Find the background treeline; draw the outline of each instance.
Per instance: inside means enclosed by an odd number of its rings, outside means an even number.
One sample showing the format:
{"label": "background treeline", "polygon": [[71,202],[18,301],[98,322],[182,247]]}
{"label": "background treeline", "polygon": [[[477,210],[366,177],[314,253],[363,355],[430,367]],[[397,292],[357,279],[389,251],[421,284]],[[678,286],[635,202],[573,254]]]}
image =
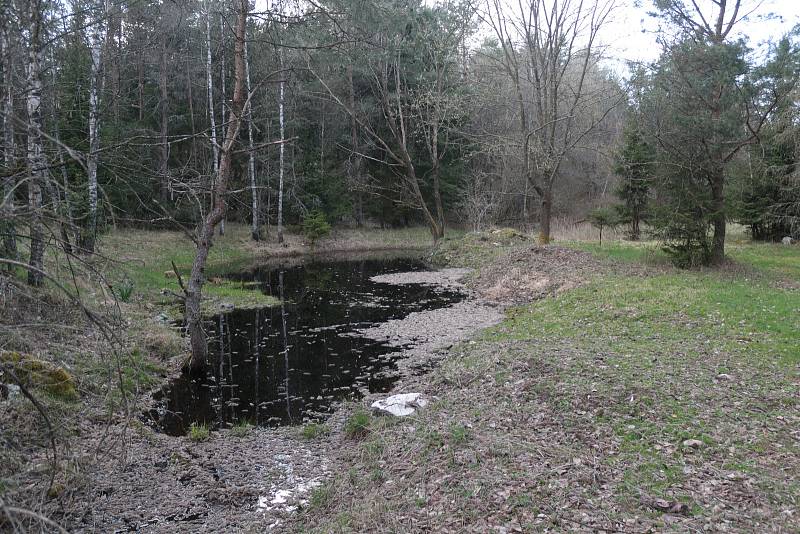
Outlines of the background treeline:
{"label": "background treeline", "polygon": [[[633,238],[646,228],[691,262],[721,259],[726,220],[748,224],[755,239],[774,239],[798,233],[796,45],[789,37],[756,55],[736,34],[739,2],[700,2],[712,7],[709,17],[681,0],[658,1],[655,10],[664,21],[663,56],[653,65],[637,68],[626,82],[610,69],[602,31],[616,14],[616,3],[527,0],[521,3],[448,1],[433,4],[412,0],[333,0],[323,3],[283,2],[250,4],[246,30],[247,97],[233,153],[226,219],[250,223],[254,240],[282,236],[282,226],[306,221],[313,232],[328,224],[427,225],[436,241],[452,223],[477,228],[498,224],[537,228],[543,243],[550,239],[552,219],[562,216],[584,221],[595,207],[618,203],[613,222],[629,222]],[[40,268],[42,243],[91,252],[98,234],[113,224],[192,229],[208,211],[219,171],[221,143],[232,115],[236,3],[183,0],[160,2],[133,0],[2,0],[3,158],[3,258],[19,258],[23,246],[34,268]]]}

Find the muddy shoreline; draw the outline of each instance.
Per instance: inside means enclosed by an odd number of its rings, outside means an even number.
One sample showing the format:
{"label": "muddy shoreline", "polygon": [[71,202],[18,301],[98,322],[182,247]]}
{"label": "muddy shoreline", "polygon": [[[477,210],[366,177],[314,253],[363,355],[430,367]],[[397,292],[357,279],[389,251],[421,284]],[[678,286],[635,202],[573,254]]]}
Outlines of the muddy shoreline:
{"label": "muddy shoreline", "polygon": [[[328,432],[312,439],[302,438],[302,427],[250,428],[244,433],[235,429],[212,432],[209,441],[197,442],[185,437],[174,438],[156,432],[144,425],[135,424],[124,433],[125,460],[122,464],[118,457],[99,458],[92,467],[87,491],[65,507],[69,528],[76,531],[127,531],[170,532],[176,530],[235,530],[280,531],[297,510],[307,503],[314,489],[331,476],[331,458],[346,439],[342,430],[349,410],[340,405],[325,423]],[[362,331],[360,335],[398,347],[398,351],[389,355],[397,361],[400,375],[391,392],[403,392],[414,384],[413,376],[424,372],[445,356],[449,347],[502,320],[502,310],[478,299],[464,284],[463,279],[470,271],[463,269],[438,270],[378,275],[373,281],[396,284],[420,283],[467,293],[466,299],[449,307],[412,313],[402,319],[392,320]],[[366,407],[373,399],[387,394],[373,394],[354,403]]]}

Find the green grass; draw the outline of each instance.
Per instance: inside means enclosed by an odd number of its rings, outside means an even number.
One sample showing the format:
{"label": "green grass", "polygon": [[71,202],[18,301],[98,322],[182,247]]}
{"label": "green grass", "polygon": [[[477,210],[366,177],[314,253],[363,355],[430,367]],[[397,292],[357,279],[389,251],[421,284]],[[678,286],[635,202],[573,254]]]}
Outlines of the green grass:
{"label": "green grass", "polygon": [[236,437],[242,438],[248,436],[254,427],[254,425],[247,420],[241,420],[236,423],[231,429],[231,434]]}
{"label": "green grass", "polygon": [[772,243],[759,243],[747,242],[730,244],[727,248],[727,253],[729,257],[738,262],[755,268],[773,276],[789,279],[800,283],[800,246],[788,246]]}
{"label": "green grass", "polygon": [[200,424],[192,423],[189,430],[188,436],[191,441],[198,442],[202,442],[207,441],[210,437],[210,432],[208,426],[205,424]]}
{"label": "green grass", "polygon": [[314,423],[310,423],[302,427],[301,431],[301,435],[304,439],[309,440],[316,439],[320,437],[327,436],[330,432],[330,428],[327,424]]}
{"label": "green grass", "polygon": [[[644,354],[682,346],[688,337],[714,340],[715,346],[753,360],[778,358],[790,363],[800,362],[800,296],[794,291],[776,289],[765,282],[733,279],[717,273],[678,272],[648,277],[608,276],[553,299],[547,299],[510,312],[508,321],[493,334],[495,338],[515,338],[560,337],[581,338],[592,343],[602,340],[613,343],[616,351],[637,351]],[[686,350],[697,353],[705,347],[700,344]]]}
{"label": "green grass", "polygon": [[[793,277],[800,259],[798,252],[771,245],[741,244],[730,249],[735,260],[765,273],[763,279],[728,270],[681,271],[676,269],[647,276],[608,274],[566,293],[509,311],[507,321],[485,333],[484,339],[492,343],[534,343],[545,348],[567,344],[583,354],[601,356],[594,362],[583,358],[562,370],[558,380],[576,393],[591,386],[587,396],[606,396],[613,390],[631,391],[630,402],[607,401],[605,414],[595,420],[598,425],[610,425],[619,441],[619,448],[604,461],[636,468],[626,468],[618,498],[634,506],[642,489],[654,495],[667,495],[685,479],[682,468],[687,458],[715,455],[716,439],[725,439],[735,444],[736,453],[726,452],[732,460],[748,466],[766,450],[763,442],[726,433],[716,427],[732,420],[753,422],[753,417],[785,417],[798,407],[787,384],[800,357],[800,291],[778,287],[773,281]],[[705,390],[719,374],[732,372],[746,383],[750,414],[730,412],[722,399]],[[599,249],[595,243],[572,245],[606,258],[627,261],[652,261],[646,247],[617,242]],[[560,394],[558,403],[567,419],[574,411],[574,402]],[[691,452],[679,445],[686,439],[700,439],[706,446]]]}
{"label": "green grass", "polygon": [[[101,254],[119,261],[112,264],[110,271],[118,296],[128,291],[132,295],[140,295],[147,300],[163,300],[161,294],[164,289],[177,294],[181,293],[180,285],[173,271],[173,261],[186,284],[196,249],[193,243],[182,234],[175,232],[145,232],[138,230],[120,230],[103,237]],[[210,251],[206,271],[207,282],[203,288],[204,301],[202,305],[203,313],[209,315],[217,313],[224,302],[239,308],[275,306],[279,300],[263,293],[256,287],[245,283],[216,278],[220,274],[241,269],[253,261],[253,253],[245,245],[247,237],[239,226],[229,224],[230,228],[227,235],[216,239]],[[179,310],[171,310],[173,315],[178,316]]]}
{"label": "green grass", "polygon": [[345,423],[344,429],[346,436],[352,439],[366,436],[369,431],[370,425],[372,418],[370,414],[364,410],[358,410],[351,414]]}
{"label": "green grass", "polygon": [[587,251],[600,258],[628,262],[668,261],[666,255],[660,248],[657,243],[650,241],[633,242],[615,241],[608,241],[603,243],[602,247],[598,242],[576,241],[559,242],[559,245],[579,250]]}

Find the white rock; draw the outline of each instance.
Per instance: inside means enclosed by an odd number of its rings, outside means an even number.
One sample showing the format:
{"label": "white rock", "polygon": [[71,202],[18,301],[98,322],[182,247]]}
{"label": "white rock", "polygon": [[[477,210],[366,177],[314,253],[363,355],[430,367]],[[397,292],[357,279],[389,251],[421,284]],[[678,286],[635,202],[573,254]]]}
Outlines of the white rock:
{"label": "white rock", "polygon": [[372,403],[371,407],[380,414],[386,414],[401,417],[411,415],[418,408],[424,408],[429,402],[419,393],[406,393],[389,396],[385,399],[378,400]]}

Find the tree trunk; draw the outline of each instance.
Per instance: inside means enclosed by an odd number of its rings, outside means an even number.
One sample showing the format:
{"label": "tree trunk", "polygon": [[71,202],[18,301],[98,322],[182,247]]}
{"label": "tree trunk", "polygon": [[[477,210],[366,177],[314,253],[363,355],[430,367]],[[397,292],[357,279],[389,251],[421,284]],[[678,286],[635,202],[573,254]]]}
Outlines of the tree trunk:
{"label": "tree trunk", "polygon": [[[63,198],[57,192],[57,186],[52,186],[54,201],[58,201],[59,205],[57,211],[62,219],[59,223],[61,238],[61,245],[66,254],[72,254],[73,250],[68,227],[77,233],[77,225],[74,224],[74,219],[71,207],[71,201],[69,191],[69,176],[64,156],[64,151],[60,139],[60,131],[59,124],[60,108],[58,95],[56,91],[52,91],[53,136],[59,164],[62,180],[63,194]],[[52,87],[57,87],[56,69],[52,69]],[[80,247],[79,236],[75,233],[76,238],[75,243],[76,247]],[[54,58],[50,58],[55,63]]]}
{"label": "tree trunk", "polygon": [[[226,72],[225,49],[225,29],[223,9],[223,4],[221,4],[219,16],[220,30],[220,72],[221,112],[221,123],[220,125],[224,132],[226,121]],[[225,230],[225,217],[223,216],[219,226],[219,234],[224,236]]]}
{"label": "tree trunk", "polygon": [[199,371],[207,365],[208,346],[202,322],[201,305],[205,266],[216,227],[223,219],[227,210],[226,195],[228,182],[231,176],[233,160],[233,146],[238,135],[241,122],[244,99],[245,71],[244,52],[246,22],[249,4],[247,0],[237,0],[237,19],[235,35],[234,70],[234,88],[232,97],[231,114],[221,151],[220,170],[215,189],[215,196],[212,209],[206,216],[201,224],[197,241],[197,250],[186,289],[185,307],[185,317],[192,353],[189,367],[194,371]]}
{"label": "tree trunk", "polygon": [[16,163],[14,134],[13,59],[11,48],[10,30],[5,26],[0,37],[2,41],[3,81],[6,91],[4,96],[3,113],[3,145],[4,149],[3,158],[3,197],[0,206],[0,232],[2,232],[2,257],[17,260],[18,256],[14,218],[15,204],[14,200],[15,180],[15,167]]}
{"label": "tree trunk", "polygon": [[551,239],[551,223],[552,201],[552,192],[551,188],[547,188],[543,193],[541,199],[540,224],[539,240],[540,244],[549,244]]}
{"label": "tree trunk", "polygon": [[138,56],[137,74],[138,80],[138,119],[140,123],[144,121],[144,51],[144,47],[141,47]]}
{"label": "tree trunk", "polygon": [[87,233],[81,246],[84,251],[90,254],[94,252],[97,230],[98,184],[97,180],[99,137],[99,98],[102,69],[101,61],[102,43],[102,35],[101,28],[97,26],[91,29],[91,66],[89,100],[89,118],[88,123],[89,145],[89,152],[87,156],[87,172],[89,209]]}
{"label": "tree trunk", "polygon": [[[283,199],[285,166],[285,117],[284,111],[285,95],[285,81],[281,79],[279,89],[279,123],[280,133],[279,160],[279,176],[278,199],[277,230],[277,237],[278,243],[284,243],[283,228]],[[281,71],[283,68],[283,56],[279,50],[279,59]]]}
{"label": "tree trunk", "polygon": [[160,69],[160,77],[159,81],[160,97],[159,101],[161,129],[160,134],[160,142],[161,148],[159,172],[160,178],[160,182],[159,193],[162,204],[166,204],[170,197],[169,164],[168,121],[168,87],[167,83],[168,73],[167,42],[167,33],[165,32],[161,40]]}
{"label": "tree trunk", "polygon": [[[356,206],[355,217],[357,226],[362,227],[364,223],[363,206],[363,197],[361,189],[361,177],[362,159],[358,139],[358,125],[354,113],[350,115],[351,142],[351,153],[352,161],[350,167],[350,179],[356,195]],[[347,73],[349,88],[349,100],[348,104],[351,110],[355,110],[355,90],[353,78],[353,66],[350,62],[347,67]]]}
{"label": "tree trunk", "polygon": [[197,168],[196,153],[196,127],[194,110],[193,91],[193,86],[191,74],[191,64],[192,57],[191,53],[187,53],[186,62],[186,71],[187,89],[188,105],[190,120],[190,125],[192,137],[191,140],[189,162],[192,168]]}
{"label": "tree trunk", "polygon": [[724,170],[721,169],[716,172],[712,179],[711,189],[712,195],[712,209],[713,233],[710,263],[717,266],[724,263],[725,255],[726,221],[726,217],[724,199]]}
{"label": "tree trunk", "polygon": [[440,187],[440,177],[439,172],[440,168],[437,161],[432,171],[434,203],[438,228],[438,236],[436,240],[444,237],[445,225],[444,213]]}
{"label": "tree trunk", "polygon": [[412,191],[428,224],[428,226],[435,246],[443,235],[442,229],[439,225],[436,218],[430,211],[419,186],[419,182],[416,173],[415,167],[406,153],[406,173],[407,179],[411,186]]}
{"label": "tree trunk", "polygon": [[[210,30],[211,18],[209,8],[207,8],[206,19],[206,45],[207,49],[206,64],[208,107],[210,122],[210,129],[213,163],[212,161],[213,176],[211,182],[212,192],[217,188],[215,186],[219,173],[219,149],[217,141],[217,131],[215,119],[213,92],[212,60]],[[212,193],[212,204],[214,203],[214,198]]]}
{"label": "tree trunk", "polygon": [[30,215],[30,253],[28,277],[28,284],[32,286],[41,286],[43,278],[44,239],[42,221],[42,186],[45,180],[46,166],[42,145],[41,94],[42,87],[40,70],[41,60],[41,24],[43,15],[40,0],[30,0],[29,5],[29,40],[29,60],[27,76],[27,111],[28,115],[27,134],[27,162],[29,174],[28,189],[28,199]]}
{"label": "tree trunk", "polygon": [[251,238],[255,241],[260,241],[259,202],[259,190],[256,182],[254,144],[253,140],[251,86],[248,50],[247,42],[245,40],[244,47],[244,55],[247,98],[246,111],[246,117],[248,128],[248,174],[252,198],[252,213]]}
{"label": "tree trunk", "polygon": [[638,241],[640,238],[641,233],[640,228],[640,216],[638,208],[635,208],[632,213],[631,228],[631,240]]}
{"label": "tree trunk", "polygon": [[110,92],[111,109],[116,123],[119,123],[119,90],[120,86],[119,65],[119,53],[120,48],[119,43],[115,40],[115,36],[121,32],[121,11],[120,6],[112,4],[110,0],[99,0],[103,2],[105,31],[103,48],[104,64],[102,80],[99,85],[104,88],[109,86],[108,81],[110,80],[111,91]]}

